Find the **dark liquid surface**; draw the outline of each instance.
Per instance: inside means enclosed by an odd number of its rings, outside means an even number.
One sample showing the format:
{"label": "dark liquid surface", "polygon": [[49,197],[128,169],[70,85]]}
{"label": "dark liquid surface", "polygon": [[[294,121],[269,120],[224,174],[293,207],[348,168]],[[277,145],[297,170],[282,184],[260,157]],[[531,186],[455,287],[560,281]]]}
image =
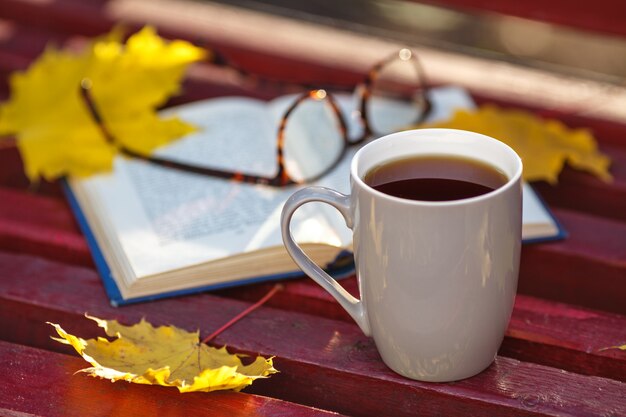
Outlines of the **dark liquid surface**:
{"label": "dark liquid surface", "polygon": [[373,188],[386,194],[406,199],[426,201],[449,201],[470,198],[482,195],[500,187],[507,182],[507,178],[504,174],[487,164],[472,159],[436,156],[419,156],[387,162],[370,170],[364,178],[365,182]]}

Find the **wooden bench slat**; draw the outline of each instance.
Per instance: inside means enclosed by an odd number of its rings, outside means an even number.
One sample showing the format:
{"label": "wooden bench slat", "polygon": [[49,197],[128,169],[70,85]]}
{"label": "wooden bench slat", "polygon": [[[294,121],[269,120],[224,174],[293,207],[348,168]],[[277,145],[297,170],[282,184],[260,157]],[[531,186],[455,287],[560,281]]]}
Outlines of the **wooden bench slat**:
{"label": "wooden bench slat", "polygon": [[533,297],[518,295],[505,340],[498,354],[520,360],[538,363],[582,374],[602,376],[626,382],[626,352],[610,347],[621,346],[626,342],[626,320],[625,316],[580,308],[576,306],[553,302]]}
{"label": "wooden bench slat", "polygon": [[81,234],[66,201],[58,198],[49,198],[26,192],[0,188],[0,247],[20,252],[31,252],[36,248],[39,255],[60,261],[78,265],[91,266],[93,262],[85,239]]}
{"label": "wooden bench slat", "polygon": [[[610,378],[626,382],[626,353],[616,349],[602,349],[607,347],[626,344],[626,316],[585,309],[575,306],[518,294],[506,336],[499,353],[503,356],[563,369],[573,372]],[[353,321],[329,294],[310,280],[305,279],[286,283],[284,292],[276,294],[267,305],[291,311],[297,311],[352,323]],[[263,283],[240,288],[218,291],[219,295],[252,302],[260,298],[271,288],[271,284]],[[351,278],[342,281],[342,285],[353,295],[358,296],[356,280]]]}
{"label": "wooden bench slat", "polygon": [[[519,285],[520,292],[529,295],[546,297],[557,301],[626,314],[626,305],[623,301],[626,297],[626,224],[556,208],[555,213],[569,231],[571,236],[562,241],[543,244],[525,245],[523,249]],[[18,250],[79,265],[92,265],[91,255],[64,201],[26,193],[21,191],[0,187],[0,201],[4,201],[0,208],[0,249],[13,251]]]}
{"label": "wooden bench slat", "polygon": [[[431,384],[408,380],[393,373],[383,364],[370,339],[365,337],[355,325],[302,314],[263,307],[218,337],[215,342],[242,352],[276,355],[276,367],[282,372],[269,380],[260,381],[249,391],[353,415],[413,415],[418,412],[427,415],[441,414],[446,415],[591,415],[605,412],[626,413],[626,384],[609,379],[575,374],[552,368],[499,357],[490,368],[476,377],[450,384]],[[143,316],[155,324],[171,323],[187,329],[199,329],[204,334],[218,327],[245,307],[245,303],[207,295],[200,295],[115,309],[106,304],[104,294],[96,274],[88,269],[64,265],[23,255],[1,254],[0,259],[0,320],[7,324],[0,330],[2,339],[49,349],[61,350],[65,347],[49,340],[50,330],[43,322],[49,320],[58,321],[69,331],[91,338],[96,332],[89,320],[80,318],[84,312],[107,318],[116,318],[124,322],[136,322]]]}
{"label": "wooden bench slat", "polygon": [[15,147],[0,147],[0,184],[4,187],[22,190],[29,190],[33,193],[55,197],[62,198],[63,193],[59,182],[50,182],[42,179],[36,184],[31,184],[25,175],[22,161],[20,155]]}
{"label": "wooden bench slat", "polygon": [[180,394],[176,389],[118,382],[114,384],[108,381],[90,377],[85,374],[75,374],[76,370],[88,367],[87,363],[80,358],[0,341],[0,368],[4,372],[0,382],[0,414],[10,416],[20,412],[35,416],[55,417],[82,416],[119,416],[160,415],[177,416],[204,415],[234,417],[287,415],[292,416],[338,416],[337,413],[317,409],[257,395],[233,392],[220,392]]}
{"label": "wooden bench slat", "polygon": [[0,187],[0,199],[3,203],[0,209],[0,219],[9,221],[20,226],[26,224],[26,219],[30,219],[37,228],[44,228],[53,233],[63,233],[68,236],[73,236],[80,235],[80,230],[66,200],[62,198],[52,198],[25,191]]}
{"label": "wooden bench slat", "polygon": [[626,223],[611,220],[555,208],[554,213],[570,234],[565,240],[538,245],[523,245],[518,292],[522,293],[592,308],[626,314],[626,238]]}

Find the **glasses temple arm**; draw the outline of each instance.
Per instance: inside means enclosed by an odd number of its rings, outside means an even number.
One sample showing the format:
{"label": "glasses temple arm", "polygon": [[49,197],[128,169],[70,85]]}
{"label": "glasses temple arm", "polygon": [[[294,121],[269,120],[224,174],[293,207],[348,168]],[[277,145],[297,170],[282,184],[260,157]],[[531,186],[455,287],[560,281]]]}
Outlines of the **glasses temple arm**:
{"label": "glasses temple arm", "polygon": [[279,171],[275,177],[266,177],[247,174],[235,171],[222,170],[213,168],[193,165],[155,156],[144,155],[129,148],[120,143],[108,129],[90,93],[91,83],[89,80],[83,80],[80,85],[81,96],[86,104],[90,115],[107,142],[125,156],[141,160],[156,165],[174,169],[185,172],[241,182],[274,186],[282,186],[294,184],[295,182],[285,176],[279,166]]}

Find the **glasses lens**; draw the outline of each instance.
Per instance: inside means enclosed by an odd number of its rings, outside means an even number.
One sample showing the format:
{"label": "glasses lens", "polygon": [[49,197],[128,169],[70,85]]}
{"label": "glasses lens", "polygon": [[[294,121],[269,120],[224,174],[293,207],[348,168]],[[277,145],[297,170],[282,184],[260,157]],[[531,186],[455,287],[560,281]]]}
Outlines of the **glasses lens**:
{"label": "glasses lens", "polygon": [[343,131],[338,116],[331,106],[328,100],[306,99],[300,103],[290,114],[286,122],[284,134],[284,163],[290,177],[296,181],[308,181],[314,179],[327,172],[340,157],[344,147]]}
{"label": "glasses lens", "polygon": [[420,122],[426,107],[425,92],[417,62],[408,55],[400,55],[396,59],[383,66],[372,83],[370,96],[367,102],[366,113],[372,131],[376,134],[386,134],[407,128],[416,123]]}

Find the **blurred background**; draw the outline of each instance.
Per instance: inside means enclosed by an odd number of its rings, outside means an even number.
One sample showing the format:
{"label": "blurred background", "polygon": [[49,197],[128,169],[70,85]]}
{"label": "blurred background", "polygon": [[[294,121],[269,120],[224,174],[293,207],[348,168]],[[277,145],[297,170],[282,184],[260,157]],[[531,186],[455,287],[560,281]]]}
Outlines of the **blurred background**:
{"label": "blurred background", "polygon": [[626,42],[622,36],[626,33],[626,6],[625,2],[531,1],[526,2],[460,1],[421,2],[402,0],[318,0],[314,1],[286,0],[221,0],[222,3],[347,30],[413,45],[417,44],[443,50],[498,60],[621,85],[626,71]]}
{"label": "blurred background", "polygon": [[[410,47],[418,54],[430,83],[435,85],[454,84],[467,88],[478,102],[490,101],[557,115],[572,126],[588,126],[596,120],[626,123],[626,91],[624,84],[626,69],[626,4],[621,0],[597,0],[590,2],[559,0],[495,1],[485,0],[314,0],[0,0],[0,97],[8,97],[7,77],[13,70],[25,69],[48,44],[80,44],[85,38],[102,34],[119,25],[132,31],[151,23],[165,37],[186,39],[221,53],[230,63],[263,77],[313,86],[330,84],[350,89],[363,80],[369,68],[387,54],[401,47]],[[186,82],[184,97],[173,100],[170,104],[216,96],[243,93],[268,99],[285,91],[263,90],[263,85],[242,86],[240,78],[205,64],[191,71]]]}

